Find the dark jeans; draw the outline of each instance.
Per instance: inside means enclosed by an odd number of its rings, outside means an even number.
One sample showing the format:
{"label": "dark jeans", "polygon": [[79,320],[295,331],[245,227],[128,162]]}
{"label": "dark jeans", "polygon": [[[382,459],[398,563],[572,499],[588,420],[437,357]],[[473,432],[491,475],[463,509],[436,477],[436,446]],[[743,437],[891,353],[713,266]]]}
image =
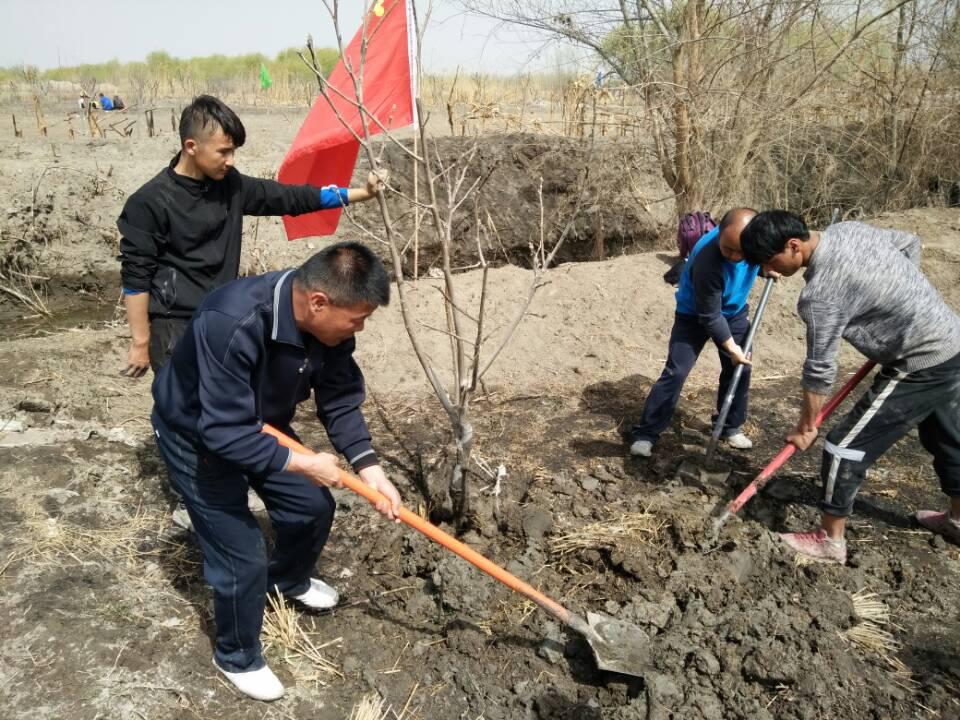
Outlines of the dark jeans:
{"label": "dark jeans", "polygon": [[[696,317],[676,313],[669,343],[668,356],[664,370],[647,397],[640,420],[631,429],[628,434],[629,442],[644,440],[655,442],[669,425],[676,408],[684,384],[706,342],[711,338]],[[750,379],[750,367],[745,367],[724,426],[723,435],[728,436],[738,432],[746,419]],[[736,367],[725,351],[718,350],[721,366],[717,404],[717,417]],[[750,327],[747,309],[727,321],[734,340],[741,348]]]}
{"label": "dark jeans", "polygon": [[150,336],[148,350],[152,371],[156,374],[169,360],[178,342],[184,334],[189,324],[189,318],[172,318],[150,317]]}
{"label": "dark jeans", "polygon": [[940,481],[942,491],[949,497],[960,497],[960,354],[952,359],[935,367],[907,374],[885,367],[878,372],[871,387],[848,414],[827,434],[822,458],[821,477],[824,489],[823,511],[836,516],[848,516],[852,513],[854,500],[868,470],[881,455],[913,428],[917,426],[921,444],[933,457],[935,471]]}
{"label": "dark jeans", "polygon": [[[264,667],[260,639],[267,590],[274,590],[293,597],[306,591],[315,565],[328,537],[334,516],[335,502],[329,489],[315,485],[302,476],[286,471],[263,476],[249,476],[237,466],[220,459],[167,428],[155,412],[152,418],[157,445],[190,516],[203,554],[205,579],[213,587],[216,630],[214,657],[221,668],[230,672],[252,671]],[[268,563],[265,540],[247,504],[248,484],[255,489],[267,508],[276,537],[274,552]]]}

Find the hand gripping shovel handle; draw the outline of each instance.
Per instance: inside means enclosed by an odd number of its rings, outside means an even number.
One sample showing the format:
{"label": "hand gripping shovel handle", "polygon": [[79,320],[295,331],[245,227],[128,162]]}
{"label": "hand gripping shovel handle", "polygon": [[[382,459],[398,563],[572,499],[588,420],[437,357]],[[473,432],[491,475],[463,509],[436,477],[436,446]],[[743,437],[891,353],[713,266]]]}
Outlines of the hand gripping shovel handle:
{"label": "hand gripping shovel handle", "polygon": [[[401,521],[475,566],[486,574],[499,581],[514,591],[528,598],[559,621],[579,632],[589,636],[592,632],[587,622],[567,609],[431,523],[402,506],[399,513]],[[381,493],[347,472],[339,470],[339,479],[343,486],[363,497],[375,506],[385,498]],[[316,454],[297,441],[265,423],[261,431],[276,438],[280,445],[302,454],[311,455]]]}
{"label": "hand gripping shovel handle", "polygon": [[[717,525],[721,524],[732,515],[737,513],[768,481],[777,470],[784,465],[797,450],[796,446],[788,442],[784,447],[762,471],[740,494],[737,498],[730,503]],[[875,365],[874,361],[868,361],[857,372],[827,403],[818,414],[815,420],[815,425],[819,428],[822,423],[846,398],[865,376],[871,372]]]}
{"label": "hand gripping shovel handle", "polygon": [[[744,370],[744,366],[738,363],[730,383],[719,414],[713,429],[706,451],[706,461],[710,460],[717,447],[726,419],[732,406],[733,400]],[[765,308],[774,283],[774,278],[767,278],[753,321],[747,335],[742,349],[745,355],[751,352],[754,336],[758,328]]]}

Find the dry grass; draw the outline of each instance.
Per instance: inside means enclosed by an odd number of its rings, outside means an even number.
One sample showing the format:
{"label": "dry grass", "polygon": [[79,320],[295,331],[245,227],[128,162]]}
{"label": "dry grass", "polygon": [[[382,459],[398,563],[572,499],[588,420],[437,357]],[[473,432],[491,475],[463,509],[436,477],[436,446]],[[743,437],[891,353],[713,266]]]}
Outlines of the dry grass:
{"label": "dry grass", "polygon": [[901,645],[887,627],[897,628],[891,622],[890,608],[874,594],[863,589],[851,595],[854,613],[860,622],[840,634],[845,641],[864,652],[878,656],[887,666],[893,674],[897,684],[907,689],[912,689],[916,684],[912,677],[912,671],[895,655],[900,649]]}
{"label": "dry grass", "polygon": [[[122,561],[128,567],[137,566],[147,557],[162,554],[157,550],[144,551],[140,549],[145,537],[160,534],[170,522],[165,513],[153,508],[148,510],[140,506],[125,521],[100,529],[87,528],[59,519],[46,517],[42,512],[28,513],[25,523],[27,529],[26,538],[31,543],[30,551],[20,559],[29,559],[36,565],[65,567],[73,563],[82,566],[105,561],[113,566]],[[184,545],[174,554],[181,555],[188,551]],[[164,550],[163,555],[169,558],[170,553]]]}
{"label": "dry grass", "polygon": [[606,550],[635,548],[648,545],[654,541],[666,523],[648,511],[647,512],[625,513],[611,520],[592,523],[562,535],[553,540],[551,548],[553,552],[562,556],[575,552],[589,550]]}
{"label": "dry grass", "polygon": [[852,597],[854,612],[859,619],[881,625],[888,625],[890,622],[890,611],[888,606],[880,600],[876,594],[863,589],[853,594]]}
{"label": "dry grass", "polygon": [[265,614],[263,626],[264,650],[274,649],[281,653],[282,659],[294,669],[301,678],[309,678],[319,681],[320,673],[342,678],[342,674],[336,665],[324,657],[322,650],[341,642],[341,637],[316,645],[302,625],[300,614],[281,596],[272,594],[267,597],[270,611]]}
{"label": "dry grass", "polygon": [[349,720],[412,720],[413,716],[406,707],[397,712],[390,706],[385,706],[387,702],[376,693],[370,693],[362,698],[352,709]]}
{"label": "dry grass", "polygon": [[494,627],[499,625],[512,626],[522,626],[525,622],[537,609],[537,605],[525,597],[517,601],[500,601],[500,606],[489,619],[479,621],[475,624],[488,636],[494,635]]}

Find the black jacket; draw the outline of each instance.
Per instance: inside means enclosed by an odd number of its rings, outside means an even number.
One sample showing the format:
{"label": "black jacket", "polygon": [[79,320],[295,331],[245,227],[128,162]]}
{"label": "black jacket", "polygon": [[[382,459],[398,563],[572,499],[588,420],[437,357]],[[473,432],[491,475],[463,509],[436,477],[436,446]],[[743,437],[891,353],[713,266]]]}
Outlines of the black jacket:
{"label": "black jacket", "polygon": [[356,470],[378,463],[361,409],[365,396],[363,375],[352,357],[356,341],[352,338],[330,348],[309,335],[302,335],[295,324],[292,306],[292,270],[239,279],[211,293],[197,310],[170,361],[160,370],[153,384],[154,410],[164,425],[199,447],[256,475],[285,469],[291,454],[272,437],[260,432],[264,421],[282,430],[288,430],[298,405],[314,392],[317,414],[334,446]]}
{"label": "black jacket", "polygon": [[[125,291],[150,292],[149,313],[151,317],[190,317],[210,291],[236,278],[239,271],[243,216],[299,215],[329,207],[321,198],[321,189],[309,185],[295,186],[243,175],[233,167],[221,181],[197,180],[179,175],[173,169],[179,158],[179,153],[166,168],[129,197],[117,222],[122,237],[120,243],[121,279]],[[325,198],[336,197],[336,207],[340,206],[340,196],[327,192]]]}

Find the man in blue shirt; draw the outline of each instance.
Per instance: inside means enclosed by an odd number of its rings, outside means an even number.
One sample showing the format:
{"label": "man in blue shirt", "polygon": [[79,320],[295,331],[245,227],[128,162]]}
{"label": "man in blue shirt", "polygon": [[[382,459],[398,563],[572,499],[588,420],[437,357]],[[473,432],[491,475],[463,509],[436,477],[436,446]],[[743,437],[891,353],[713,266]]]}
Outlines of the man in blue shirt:
{"label": "man in blue shirt", "polygon": [[101,92],[98,97],[102,110],[107,111],[111,111],[114,109],[113,104],[110,98]]}
{"label": "man in blue shirt", "polygon": [[[204,576],[213,588],[216,631],[214,664],[240,691],[255,699],[274,700],[283,695],[283,687],[262,657],[260,635],[267,592],[276,592],[312,609],[330,609],[339,601],[335,589],[311,575],[329,534],[336,505],[328,487],[339,487],[337,458],[331,454],[306,455],[286,449],[260,430],[266,422],[292,436],[291,424],[298,405],[314,394],[317,414],[335,450],[343,455],[362,480],[386,496],[377,509],[390,520],[399,519],[400,497],[381,469],[361,409],[365,397],[363,376],[353,357],[356,335],[376,308],[389,302],[389,278],[380,259],[360,243],[338,243],[316,254],[298,269],[235,280],[210,293],[197,310],[169,362],[159,372],[153,386],[155,405],[152,417],[158,448],[190,515],[204,557]],[[247,504],[248,487],[254,488],[264,501],[275,535],[274,552],[268,563],[265,541]]]}
{"label": "man in blue shirt", "polygon": [[707,340],[713,340],[718,349],[722,369],[720,377],[717,405],[718,413],[737,364],[746,365],[721,435],[730,446],[739,449],[750,449],[753,443],[740,430],[746,418],[750,377],[750,361],[740,349],[749,330],[747,299],[760,267],[743,261],[739,240],[740,234],[757,212],[747,208],[736,208],[727,212],[718,226],[703,236],[693,249],[684,268],[676,295],[677,307],[665,368],[649,393],[640,419],[628,433],[631,455],[650,457],[655,442],[670,423],[684,384]]}

